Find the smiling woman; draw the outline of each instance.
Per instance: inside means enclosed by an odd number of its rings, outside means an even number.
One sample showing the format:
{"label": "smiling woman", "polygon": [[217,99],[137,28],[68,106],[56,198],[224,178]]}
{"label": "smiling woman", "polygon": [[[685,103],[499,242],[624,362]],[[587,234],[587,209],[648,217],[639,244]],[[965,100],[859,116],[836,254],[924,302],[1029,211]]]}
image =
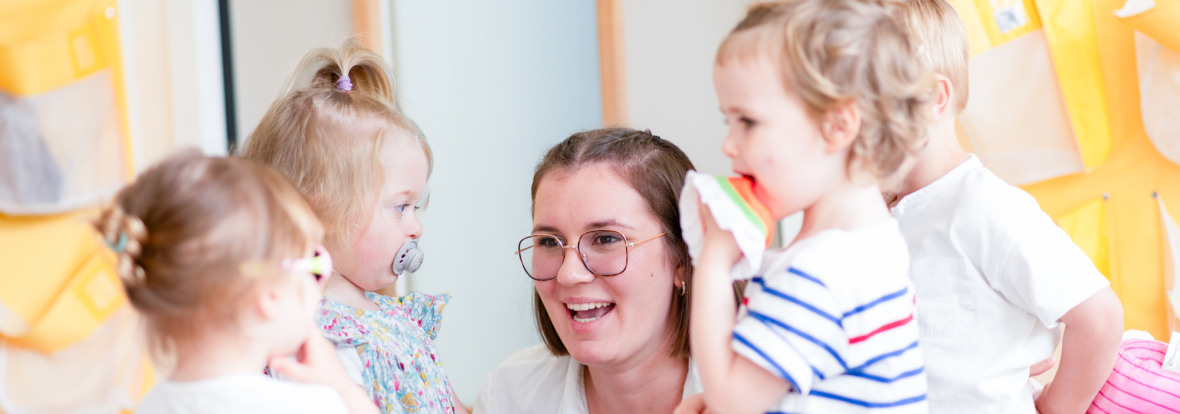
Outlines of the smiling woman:
{"label": "smiling woman", "polygon": [[684,397],[701,391],[689,357],[687,337],[687,289],[691,284],[691,262],[681,235],[677,197],[692,163],[677,146],[646,131],[617,128],[576,133],[551,149],[538,166],[533,181],[533,234],[522,239],[517,250],[526,275],[535,281],[534,310],[538,328],[545,343],[519,351],[503,362],[482,384],[475,411],[481,413],[558,413],[671,412]]}

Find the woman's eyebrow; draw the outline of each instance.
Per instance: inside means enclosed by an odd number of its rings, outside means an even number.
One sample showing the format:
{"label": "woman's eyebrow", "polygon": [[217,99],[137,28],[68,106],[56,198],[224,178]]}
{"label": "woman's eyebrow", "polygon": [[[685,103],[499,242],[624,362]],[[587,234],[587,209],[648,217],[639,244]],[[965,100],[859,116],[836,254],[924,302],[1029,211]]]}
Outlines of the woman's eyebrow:
{"label": "woman's eyebrow", "polygon": [[547,225],[538,225],[533,228],[533,233],[542,233],[555,234],[559,232],[555,227]]}
{"label": "woman's eyebrow", "polygon": [[630,229],[634,229],[634,227],[630,225],[620,222],[614,219],[607,219],[609,220],[604,220],[593,222],[588,226],[588,230],[605,228],[608,227],[621,227]]}

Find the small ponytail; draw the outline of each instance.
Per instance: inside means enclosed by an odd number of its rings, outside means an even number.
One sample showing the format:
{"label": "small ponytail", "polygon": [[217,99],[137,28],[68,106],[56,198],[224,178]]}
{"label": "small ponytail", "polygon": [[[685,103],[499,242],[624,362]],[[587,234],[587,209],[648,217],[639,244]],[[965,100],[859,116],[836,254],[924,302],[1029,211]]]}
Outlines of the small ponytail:
{"label": "small ponytail", "polygon": [[384,60],[374,53],[362,47],[354,40],[350,38],[340,49],[320,48],[310,51],[300,62],[293,76],[285,89],[288,93],[296,90],[309,89],[323,89],[367,95],[386,103],[399,113],[401,109],[393,84],[392,72]]}
{"label": "small ponytail", "polygon": [[117,273],[123,282],[129,289],[143,286],[146,282],[146,275],[138,261],[143,251],[143,246],[148,237],[147,228],[139,218],[127,214],[116,204],[108,207],[103,211],[95,225],[101,234],[108,247],[113,250],[117,258]]}

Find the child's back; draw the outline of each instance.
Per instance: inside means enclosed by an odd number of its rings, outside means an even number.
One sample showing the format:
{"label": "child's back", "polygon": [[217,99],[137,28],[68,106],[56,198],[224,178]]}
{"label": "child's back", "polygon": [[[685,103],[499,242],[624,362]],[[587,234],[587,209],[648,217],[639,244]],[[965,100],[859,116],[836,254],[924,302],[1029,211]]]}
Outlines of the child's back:
{"label": "child's back", "polygon": [[[989,413],[1083,412],[1112,368],[1122,326],[1121,308],[1107,281],[1083,253],[1026,192],[1002,181],[961,149],[955,135],[955,116],[966,106],[968,47],[962,21],[945,0],[910,0],[897,9],[897,17],[906,24],[924,51],[923,60],[936,72],[935,121],[928,130],[929,143],[918,154],[912,167],[898,174],[897,182],[883,188],[910,248],[912,279],[917,292],[922,341],[930,381],[929,398],[932,412]],[[1061,334],[1060,322],[1066,323],[1061,360],[1055,380],[1035,403],[1028,383],[1029,367],[1051,356]]]}
{"label": "child's back", "polygon": [[1061,333],[1057,321],[1069,310],[1109,285],[1085,256],[1024,191],[1003,182],[973,156],[936,181],[903,198],[891,209],[905,236],[912,255],[911,277],[918,294],[922,339],[931,386],[930,399],[933,409],[988,413],[1034,413],[1032,392],[1027,383],[1030,366],[1052,355]]}
{"label": "child's back", "polygon": [[[767,369],[781,369],[797,393],[819,398],[801,398],[793,396],[777,408],[791,412],[847,412],[850,404],[873,403],[902,407],[920,400],[925,395],[926,385],[922,356],[918,350],[918,325],[912,322],[914,311],[914,294],[908,279],[908,254],[896,223],[887,221],[854,230],[828,230],[798,242],[783,251],[769,253],[762,275],[754,278],[745,291],[747,317],[734,327],[735,352]],[[800,355],[791,355],[791,347]]]}
{"label": "child's back", "polygon": [[260,373],[225,376],[200,381],[180,382],[165,380],[155,385],[140,403],[136,412],[145,413],[199,414],[206,413],[233,414],[281,413],[324,413],[343,412],[343,402],[332,388],[321,385],[279,381]]}

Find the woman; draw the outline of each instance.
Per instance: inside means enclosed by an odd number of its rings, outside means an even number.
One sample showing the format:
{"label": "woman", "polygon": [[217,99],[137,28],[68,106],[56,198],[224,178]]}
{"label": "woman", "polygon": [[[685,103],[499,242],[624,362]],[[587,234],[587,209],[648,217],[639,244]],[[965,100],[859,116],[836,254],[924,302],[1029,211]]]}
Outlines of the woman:
{"label": "woman", "polygon": [[701,391],[688,351],[688,289],[691,285],[691,262],[681,237],[677,197],[692,163],[678,147],[648,132],[617,128],[576,133],[551,149],[537,167],[532,186],[534,232],[517,246],[525,273],[535,281],[534,313],[544,344],[526,348],[509,357],[486,379],[479,393],[474,412],[482,414],[509,413],[590,413],[671,412],[683,398]]}

